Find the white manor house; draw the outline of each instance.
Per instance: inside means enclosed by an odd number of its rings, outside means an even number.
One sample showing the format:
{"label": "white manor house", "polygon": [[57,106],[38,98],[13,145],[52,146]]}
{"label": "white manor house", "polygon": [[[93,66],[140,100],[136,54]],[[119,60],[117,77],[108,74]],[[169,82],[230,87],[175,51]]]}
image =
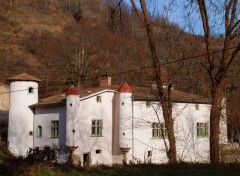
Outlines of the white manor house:
{"label": "white manor house", "polygon": [[[8,148],[13,154],[24,156],[29,148],[33,148],[56,147],[60,149],[60,155],[67,156],[70,152],[73,157],[75,163],[105,164],[110,165],[116,163],[120,164],[124,161],[129,162],[141,162],[164,163],[168,162],[164,141],[165,137],[167,142],[167,134],[162,115],[161,107],[156,97],[156,91],[153,87],[140,87],[130,86],[126,83],[120,86],[116,85],[111,85],[111,77],[107,76],[100,79],[100,86],[90,89],[80,90],[73,86],[70,87],[64,92],[38,101],[38,84],[41,80],[33,76],[24,73],[8,79],[10,83],[10,99],[9,112],[8,135]],[[174,126],[176,140],[177,154],[177,158],[182,161],[191,162],[209,162],[209,128],[210,102],[207,98],[200,96],[183,92],[173,89],[172,94]],[[225,109],[223,109],[220,126],[220,133],[221,144],[227,144],[227,129]]]}

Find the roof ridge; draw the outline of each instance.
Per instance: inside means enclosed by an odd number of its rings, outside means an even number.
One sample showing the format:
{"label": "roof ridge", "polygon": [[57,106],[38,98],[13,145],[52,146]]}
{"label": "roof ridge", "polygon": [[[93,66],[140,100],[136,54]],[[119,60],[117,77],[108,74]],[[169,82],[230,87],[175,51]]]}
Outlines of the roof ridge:
{"label": "roof ridge", "polygon": [[24,73],[17,75],[9,78],[9,79],[6,80],[11,82],[12,81],[29,81],[40,82],[42,81],[38,78],[34,76],[30,75],[26,73]]}

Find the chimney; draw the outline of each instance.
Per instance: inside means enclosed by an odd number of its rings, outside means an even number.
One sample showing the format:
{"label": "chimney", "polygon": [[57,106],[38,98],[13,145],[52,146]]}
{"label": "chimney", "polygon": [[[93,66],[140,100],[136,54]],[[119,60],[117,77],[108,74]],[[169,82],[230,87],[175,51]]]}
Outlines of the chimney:
{"label": "chimney", "polygon": [[111,76],[109,75],[101,75],[100,78],[100,87],[109,86],[111,85]]}
{"label": "chimney", "polygon": [[[158,90],[157,83],[156,82],[152,82],[151,86],[152,90],[157,91]],[[175,89],[174,88],[172,84],[163,84],[163,89],[167,89],[170,85],[171,86],[171,90]]]}

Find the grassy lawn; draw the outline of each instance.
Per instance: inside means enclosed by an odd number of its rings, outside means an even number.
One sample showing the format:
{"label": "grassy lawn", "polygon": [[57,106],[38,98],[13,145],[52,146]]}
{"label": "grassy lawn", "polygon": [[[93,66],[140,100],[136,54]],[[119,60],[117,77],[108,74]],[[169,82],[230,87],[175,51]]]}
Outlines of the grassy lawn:
{"label": "grassy lawn", "polygon": [[136,176],[194,176],[225,176],[223,175],[230,176],[239,176],[240,174],[239,170],[240,166],[235,164],[229,165],[224,165],[212,166],[208,164],[191,164],[167,165],[149,165],[145,165],[123,166],[115,166],[111,167],[101,166],[92,167],[91,169],[77,168],[72,168],[64,166],[53,166],[47,165],[40,167],[36,168],[32,168],[32,170],[28,172],[29,175],[50,176]]}
{"label": "grassy lawn", "polygon": [[105,166],[96,166],[89,168],[76,167],[72,167],[67,165],[61,165],[53,164],[45,162],[30,162],[20,158],[15,158],[10,155],[7,151],[0,148],[0,176],[226,176],[240,176],[240,164],[229,164],[227,165],[223,164],[214,166],[207,164],[190,164],[164,165],[144,164],[123,166],[121,165],[116,165],[111,167]]}

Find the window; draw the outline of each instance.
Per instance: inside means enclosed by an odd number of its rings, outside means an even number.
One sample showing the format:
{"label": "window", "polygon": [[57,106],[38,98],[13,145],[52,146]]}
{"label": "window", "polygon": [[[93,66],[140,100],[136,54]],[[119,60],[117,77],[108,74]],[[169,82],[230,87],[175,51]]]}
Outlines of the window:
{"label": "window", "polygon": [[42,126],[38,126],[37,129],[37,137],[42,137]]}
{"label": "window", "polygon": [[166,139],[167,135],[167,130],[165,126],[165,123],[159,123],[161,124],[157,123],[153,123],[152,126],[152,137],[155,138],[161,138],[165,137]]}
{"label": "window", "polygon": [[29,93],[33,93],[33,87],[29,87],[28,90]]}
{"label": "window", "polygon": [[151,157],[152,155],[152,151],[148,151],[148,157]]}
{"label": "window", "polygon": [[206,123],[197,123],[197,137],[208,137],[208,124]]}
{"label": "window", "polygon": [[149,108],[151,107],[151,102],[147,101],[146,103],[146,107]]}
{"label": "window", "polygon": [[33,132],[31,131],[29,131],[29,136],[32,136],[33,134]]}
{"label": "window", "polygon": [[199,110],[199,105],[197,103],[195,106],[195,110]]}
{"label": "window", "polygon": [[101,152],[100,148],[99,150],[96,150],[96,154],[102,153]]}
{"label": "window", "polygon": [[101,103],[101,96],[97,96],[96,99],[97,102],[100,103]]}
{"label": "window", "polygon": [[57,138],[59,134],[59,121],[51,121],[51,137],[53,138]]}
{"label": "window", "polygon": [[102,120],[92,120],[92,136],[102,136]]}

